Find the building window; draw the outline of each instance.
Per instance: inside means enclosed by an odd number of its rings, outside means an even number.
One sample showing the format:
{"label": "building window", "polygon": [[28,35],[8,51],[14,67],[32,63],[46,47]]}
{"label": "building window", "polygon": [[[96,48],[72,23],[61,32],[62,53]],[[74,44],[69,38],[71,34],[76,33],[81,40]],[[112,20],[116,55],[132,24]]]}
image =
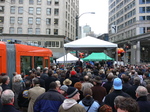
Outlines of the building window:
{"label": "building window", "polygon": [[51,8],[47,8],[47,12],[46,10],[47,15],[51,15]]}
{"label": "building window", "polygon": [[51,24],[51,19],[50,18],[46,18],[46,24],[49,25]]}
{"label": "building window", "polygon": [[41,4],[42,0],[37,0],[37,4]]}
{"label": "building window", "polygon": [[18,13],[21,14],[23,13],[23,7],[18,7]]}
{"label": "building window", "polygon": [[145,4],[145,0],[139,0],[139,4]]}
{"label": "building window", "polygon": [[36,24],[39,24],[37,25],[41,24],[41,18],[36,18]]}
{"label": "building window", "polygon": [[150,20],[150,16],[147,16],[147,20]]}
{"label": "building window", "polygon": [[47,35],[51,34],[51,29],[48,29],[47,27],[46,32]]}
{"label": "building window", "polygon": [[33,0],[29,0],[29,4],[33,4],[35,2]]}
{"label": "building window", "polygon": [[59,5],[59,0],[55,0],[55,5]]}
{"label": "building window", "polygon": [[10,34],[14,34],[14,27],[10,27],[9,32]]}
{"label": "building window", "polygon": [[140,7],[139,9],[139,13],[145,13],[145,7]]}
{"label": "building window", "polygon": [[1,17],[0,15],[0,23],[3,23],[4,21],[4,17]]}
{"label": "building window", "polygon": [[59,21],[58,19],[54,19],[54,25],[58,25]]}
{"label": "building window", "polygon": [[33,17],[29,17],[28,20],[28,24],[33,24]]}
{"label": "building window", "polygon": [[54,15],[59,15],[59,9],[54,9]]}
{"label": "building window", "polygon": [[15,0],[11,0],[11,4],[15,4]]}
{"label": "building window", "polygon": [[15,6],[11,6],[10,11],[11,14],[15,14]]}
{"label": "building window", "polygon": [[4,6],[0,6],[0,12],[4,12]]}
{"label": "building window", "polygon": [[18,24],[22,24],[23,22],[23,18],[22,17],[18,17]]}
{"label": "building window", "polygon": [[146,4],[150,3],[150,0],[146,0]]}
{"label": "building window", "polygon": [[39,7],[37,8],[36,9],[36,14],[41,14],[41,8]]}
{"label": "building window", "polygon": [[145,27],[140,27],[140,34],[146,33],[145,32]]}
{"label": "building window", "polygon": [[58,29],[54,29],[54,35],[58,35]]}
{"label": "building window", "polygon": [[47,5],[51,5],[51,0],[47,0]]}
{"label": "building window", "polygon": [[0,27],[0,34],[3,33],[3,27]]}
{"label": "building window", "polygon": [[33,29],[32,28],[28,28],[28,34],[33,34]]}
{"label": "building window", "polygon": [[34,7],[29,7],[29,14],[33,14],[34,9],[32,8]]}
{"label": "building window", "polygon": [[23,0],[19,0],[19,4],[23,4]]}
{"label": "building window", "polygon": [[45,43],[45,47],[50,48],[60,48],[60,42],[58,41],[46,41]]}
{"label": "building window", "polygon": [[20,27],[17,28],[17,33],[20,34],[22,34],[22,28]]}
{"label": "building window", "polygon": [[145,16],[141,16],[140,15],[139,20],[145,20]]}
{"label": "building window", "polygon": [[146,7],[146,12],[149,13],[150,13],[150,7]]}
{"label": "building window", "polygon": [[14,24],[15,22],[15,17],[10,17],[10,24]]}
{"label": "building window", "polygon": [[36,34],[40,34],[40,28],[36,28]]}

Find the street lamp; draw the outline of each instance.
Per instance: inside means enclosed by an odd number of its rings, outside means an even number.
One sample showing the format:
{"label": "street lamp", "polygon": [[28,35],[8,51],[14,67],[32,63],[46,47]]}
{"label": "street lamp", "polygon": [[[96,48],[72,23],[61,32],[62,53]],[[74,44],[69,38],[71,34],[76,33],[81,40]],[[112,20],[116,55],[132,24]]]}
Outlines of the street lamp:
{"label": "street lamp", "polygon": [[78,22],[80,17],[85,14],[95,14],[95,12],[86,12],[82,13],[82,14],[78,16],[77,14],[76,19],[76,41],[78,38]]}

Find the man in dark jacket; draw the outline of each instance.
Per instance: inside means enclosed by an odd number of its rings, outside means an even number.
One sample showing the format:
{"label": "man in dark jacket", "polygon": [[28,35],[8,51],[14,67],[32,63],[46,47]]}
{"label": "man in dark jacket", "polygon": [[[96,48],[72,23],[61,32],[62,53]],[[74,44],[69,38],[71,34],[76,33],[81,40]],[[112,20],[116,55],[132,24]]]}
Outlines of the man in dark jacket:
{"label": "man in dark jacket", "polygon": [[56,82],[52,82],[51,84],[50,82],[50,87],[48,92],[44,93],[37,98],[34,104],[34,112],[58,112],[59,106],[63,103],[64,99],[65,99],[63,95],[61,95],[58,91],[59,87]]}
{"label": "man in dark jacket", "polygon": [[116,111],[114,107],[114,99],[118,96],[130,97],[128,94],[122,91],[122,80],[119,78],[115,78],[113,82],[114,91],[106,96],[104,102],[106,104],[112,107],[113,111],[113,112],[117,112]]}
{"label": "man in dark jacket", "polygon": [[31,84],[30,80],[27,80],[25,83],[26,87],[19,93],[18,98],[18,104],[20,108],[21,111],[23,112],[27,112],[29,102],[28,97],[28,91],[30,88]]}
{"label": "man in dark jacket", "polygon": [[73,88],[75,83],[80,81],[78,77],[77,76],[77,72],[76,71],[72,71],[70,72],[71,76],[69,79],[72,81],[71,87],[72,86]]}
{"label": "man in dark jacket", "polygon": [[12,90],[8,89],[4,91],[3,92],[1,97],[1,101],[3,105],[2,110],[1,112],[21,112],[19,110],[15,109],[14,105],[13,107],[14,99],[14,94]]}
{"label": "man in dark jacket", "polygon": [[136,94],[137,100],[140,110],[140,112],[150,112],[150,101],[147,101],[147,96],[148,92],[146,88],[142,86],[139,86],[136,90]]}

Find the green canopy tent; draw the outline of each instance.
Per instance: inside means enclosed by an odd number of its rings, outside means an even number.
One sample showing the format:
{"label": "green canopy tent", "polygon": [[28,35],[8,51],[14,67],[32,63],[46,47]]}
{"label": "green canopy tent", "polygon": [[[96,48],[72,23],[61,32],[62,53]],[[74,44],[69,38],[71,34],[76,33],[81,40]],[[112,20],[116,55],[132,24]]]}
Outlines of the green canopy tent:
{"label": "green canopy tent", "polygon": [[86,61],[96,61],[109,60],[114,60],[114,59],[108,56],[104,53],[103,52],[101,53],[93,53],[86,57],[81,60]]}

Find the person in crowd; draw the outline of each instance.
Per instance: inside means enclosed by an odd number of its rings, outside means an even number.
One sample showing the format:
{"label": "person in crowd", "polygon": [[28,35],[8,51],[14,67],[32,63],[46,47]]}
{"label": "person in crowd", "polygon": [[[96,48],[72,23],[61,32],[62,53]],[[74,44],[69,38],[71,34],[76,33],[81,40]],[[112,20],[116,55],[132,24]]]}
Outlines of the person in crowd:
{"label": "person in crowd", "polygon": [[131,84],[129,83],[130,77],[130,75],[124,75],[126,74],[122,75],[123,84],[123,88],[122,91],[126,92],[129,87],[131,87]]}
{"label": "person in crowd", "polygon": [[64,85],[63,84],[60,88],[60,92],[65,98],[67,96],[67,92],[68,86]]}
{"label": "person in crowd", "polygon": [[143,80],[142,85],[146,86],[146,85],[150,84],[150,79],[149,72],[145,72],[143,75]]}
{"label": "person in crowd", "polygon": [[97,75],[93,81],[94,86],[91,88],[92,90],[93,95],[92,95],[94,99],[95,100],[96,100],[101,104],[104,97],[105,96],[107,95],[106,89],[105,88],[101,86],[102,82],[99,76],[98,77]]}
{"label": "person in crowd", "polygon": [[45,80],[45,87],[47,92],[49,90],[49,86],[51,82],[56,81],[56,79],[51,75],[53,75],[53,71],[51,70],[48,71],[48,76]]}
{"label": "person in crowd", "polygon": [[41,76],[40,72],[36,72],[36,78],[38,78],[40,82],[40,86],[44,88],[45,88],[45,80],[41,79],[41,78],[40,74]]}
{"label": "person in crowd", "polygon": [[2,107],[2,111],[0,112],[20,112],[20,111],[16,109],[13,105],[14,101],[14,94],[12,90],[8,89],[7,89],[3,91],[1,97],[1,102],[3,106]]}
{"label": "person in crowd", "polygon": [[[117,104],[117,109],[116,107],[117,112],[139,112],[139,108],[137,103],[134,99],[130,98],[121,98]],[[149,111],[144,111],[147,112]]]}
{"label": "person in crowd", "polygon": [[17,72],[13,72],[12,83],[14,82],[14,78],[17,74]]}
{"label": "person in crowd", "polygon": [[117,111],[118,104],[120,103],[120,99],[121,100],[126,97],[120,96],[116,96],[116,98],[114,100],[114,107]]}
{"label": "person in crowd", "polygon": [[98,102],[93,99],[92,94],[92,90],[90,88],[86,88],[83,92],[84,99],[83,99],[78,103],[81,105],[85,108],[86,112],[98,112],[98,110],[100,106]]}
{"label": "person in crowd", "polygon": [[147,101],[147,96],[148,92],[146,88],[142,86],[138,86],[138,88],[136,90],[136,95],[137,99],[136,99],[138,103],[139,109],[140,107],[140,112],[150,112],[150,101]]}
{"label": "person in crowd", "polygon": [[18,104],[20,108],[21,111],[23,112],[27,112],[28,108],[29,101],[28,98],[28,92],[30,88],[31,84],[30,80],[26,80],[28,81],[25,81],[25,88],[21,91],[20,92],[18,96],[18,100],[17,98],[18,102]]}
{"label": "person in crowd", "polygon": [[72,81],[71,87],[72,86],[73,88],[75,83],[80,81],[78,77],[76,76],[77,74],[77,72],[73,70],[73,71],[70,72],[71,76],[69,79]]}
{"label": "person in crowd", "polygon": [[63,102],[65,98],[63,95],[58,92],[59,87],[58,86],[56,82],[51,82],[49,87],[49,91],[46,92],[39,96],[36,100],[34,104],[34,112],[58,112],[58,110],[60,106]]}
{"label": "person in crowd", "polygon": [[37,68],[37,72],[39,72],[40,74],[41,70],[41,67],[38,66]]}
{"label": "person in crowd", "polygon": [[72,83],[73,82],[69,79],[65,79],[63,82],[63,84],[69,87]]}
{"label": "person in crowd", "polygon": [[80,82],[76,82],[74,85],[74,87],[78,89],[78,91],[80,94],[80,99],[76,101],[78,102],[84,98],[83,93],[81,90],[82,86],[82,83]]}
{"label": "person in crowd", "polygon": [[66,76],[66,74],[64,73],[59,74],[61,75],[61,77],[59,81],[60,81],[61,85],[63,85],[63,81],[65,80]]}
{"label": "person in crowd", "polygon": [[9,82],[10,84],[10,80],[9,76],[3,76],[2,79],[2,85],[1,86],[4,92],[6,89],[10,89]]}
{"label": "person in crowd", "polygon": [[15,99],[14,104],[15,108],[19,109],[18,103],[17,99],[20,92],[21,91],[24,89],[25,85],[20,74],[16,75],[14,77],[14,82],[12,84],[12,89],[15,95]]}
{"label": "person in crowd", "polygon": [[135,92],[137,88],[140,84],[140,78],[138,76],[133,78],[135,79],[133,80],[134,84],[130,87],[129,86],[126,92],[127,93],[134,99],[136,99],[136,93]]}
{"label": "person in crowd", "polygon": [[34,103],[38,96],[39,96],[45,92],[45,89],[41,87],[40,86],[40,82],[38,78],[33,78],[32,80],[33,88],[29,89],[28,94],[28,99],[30,100],[29,103],[28,108],[28,112],[34,112],[33,109],[33,107]]}
{"label": "person in crowd", "polygon": [[82,68],[83,64],[81,60],[80,61],[80,57],[76,63],[75,62],[75,67],[80,70],[80,73],[82,73]]}
{"label": "person in crowd", "polygon": [[89,80],[90,80],[89,76],[85,75],[87,76],[84,76],[84,83],[83,81],[81,91],[83,92],[86,88],[90,88],[94,86],[93,85]]}
{"label": "person in crowd", "polygon": [[115,78],[113,82],[113,86],[114,90],[113,92],[107,95],[106,96],[104,100],[104,104],[106,104],[112,107],[113,111],[114,112],[115,112],[114,103],[114,98],[115,100],[116,96],[119,96],[130,97],[128,94],[122,91],[122,80],[119,78]]}
{"label": "person in crowd", "polygon": [[147,91],[148,91],[147,100],[150,101],[150,85],[149,83],[146,87]]}
{"label": "person in crowd", "polygon": [[123,67],[120,69],[120,72],[118,76],[120,78],[122,78],[122,74],[125,74],[125,71]]}
{"label": "person in crowd", "polygon": [[105,104],[100,107],[98,112],[113,112],[112,107],[109,106]]}
{"label": "person in crowd", "polygon": [[114,75],[112,73],[108,73],[110,74],[107,76],[107,82],[104,83],[103,86],[106,90],[107,91],[107,95],[108,94],[111,88],[112,88]]}
{"label": "person in crowd", "polygon": [[0,112],[2,111],[2,107],[1,98],[2,90],[3,92],[1,85],[0,87]]}
{"label": "person in crowd", "polygon": [[46,83],[46,79],[48,78],[48,69],[46,68],[43,69],[43,74],[41,74],[41,79],[45,80]]}
{"label": "person in crowd", "polygon": [[80,95],[78,91],[79,90],[74,87],[68,87],[68,88],[67,92],[68,96],[67,95],[68,99],[65,99],[61,106],[59,108],[58,112],[86,112],[84,108],[84,107],[77,103],[77,100],[79,100],[79,95]]}
{"label": "person in crowd", "polygon": [[106,75],[105,75],[103,70],[99,70],[99,75],[103,81],[106,77]]}

